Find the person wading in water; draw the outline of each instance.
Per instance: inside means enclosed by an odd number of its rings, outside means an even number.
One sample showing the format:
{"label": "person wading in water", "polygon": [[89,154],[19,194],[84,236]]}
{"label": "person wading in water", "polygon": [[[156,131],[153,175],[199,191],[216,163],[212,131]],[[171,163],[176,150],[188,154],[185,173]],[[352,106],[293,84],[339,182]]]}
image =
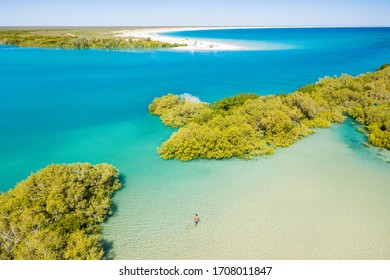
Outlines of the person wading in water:
{"label": "person wading in water", "polygon": [[200,220],[198,214],[195,214],[194,218],[195,226],[197,225]]}

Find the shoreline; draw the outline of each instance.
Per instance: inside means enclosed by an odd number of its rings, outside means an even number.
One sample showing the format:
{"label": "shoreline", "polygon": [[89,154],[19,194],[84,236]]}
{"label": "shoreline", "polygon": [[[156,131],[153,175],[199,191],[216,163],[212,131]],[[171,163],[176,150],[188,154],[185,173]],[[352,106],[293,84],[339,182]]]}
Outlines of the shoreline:
{"label": "shoreline", "polygon": [[377,26],[302,26],[296,25],[298,26],[226,26],[182,27],[142,27],[134,29],[126,29],[113,32],[115,37],[128,38],[150,38],[151,40],[160,41],[173,44],[184,44],[185,46],[172,48],[176,50],[188,50],[192,51],[197,50],[214,50],[218,51],[223,50],[229,51],[240,50],[249,50],[248,47],[233,44],[229,44],[218,42],[211,40],[198,40],[193,38],[181,37],[174,37],[160,33],[188,31],[215,30],[238,29],[272,29],[295,28],[360,28],[379,27]]}
{"label": "shoreline", "polygon": [[129,30],[115,31],[115,37],[128,38],[150,38],[151,40],[160,41],[172,44],[184,44],[185,46],[176,47],[172,49],[179,50],[192,50],[190,51],[199,50],[247,50],[247,48],[242,46],[235,45],[206,40],[199,40],[191,38],[181,37],[174,37],[165,35],[160,33],[172,32],[191,31],[203,30],[236,29],[257,28],[259,27],[161,27],[157,27],[153,28],[148,28]]}

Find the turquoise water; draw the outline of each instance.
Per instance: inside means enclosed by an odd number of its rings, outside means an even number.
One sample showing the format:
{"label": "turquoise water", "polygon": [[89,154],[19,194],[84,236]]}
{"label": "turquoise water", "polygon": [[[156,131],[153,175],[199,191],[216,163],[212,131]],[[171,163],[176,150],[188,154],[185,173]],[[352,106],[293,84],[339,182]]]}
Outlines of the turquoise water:
{"label": "turquoise water", "polygon": [[[124,259],[190,259],[301,258],[305,259],[318,258],[390,258],[389,229],[390,168],[388,153],[362,147],[364,136],[356,132],[356,128],[348,124],[320,131],[287,149],[279,149],[274,156],[253,161],[231,160],[197,160],[186,163],[160,160],[155,148],[168,138],[173,130],[163,126],[157,118],[148,114],[147,107],[154,97],[166,94],[188,92],[208,102],[241,92],[255,92],[261,94],[289,92],[305,84],[314,82],[324,75],[357,74],[374,70],[381,65],[390,62],[390,28],[358,29],[313,29],[227,30],[182,32],[182,36],[197,38],[212,38],[251,46],[252,51],[187,52],[171,50],[143,51],[121,51],[24,49],[0,45],[0,190],[5,191],[33,172],[52,163],[87,161],[92,163],[109,162],[118,167],[126,185],[113,198],[115,213],[104,225],[104,238],[113,244],[109,257]],[[193,227],[192,217],[198,211],[202,220],[198,227]],[[264,50],[265,43],[274,47]]]}
{"label": "turquoise water", "polygon": [[387,52],[390,46],[389,37],[389,28],[276,28],[252,29],[231,29],[187,31],[173,32],[164,32],[165,35],[191,38],[208,39],[245,46],[251,49],[266,49],[270,50],[297,49],[305,50],[305,54],[311,51],[326,52],[328,53],[335,52],[339,53],[346,52],[350,58],[356,55],[355,51],[359,53],[368,51]]}

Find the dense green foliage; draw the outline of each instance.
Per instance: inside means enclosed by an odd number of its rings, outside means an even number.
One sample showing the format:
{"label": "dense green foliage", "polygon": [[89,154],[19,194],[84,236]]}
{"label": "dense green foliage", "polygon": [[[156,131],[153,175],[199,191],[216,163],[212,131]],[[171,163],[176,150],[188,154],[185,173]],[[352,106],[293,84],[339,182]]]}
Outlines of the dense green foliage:
{"label": "dense green foliage", "polygon": [[87,35],[75,35],[72,33],[57,32],[57,33],[52,32],[48,33],[29,30],[0,30],[0,44],[12,45],[16,46],[27,47],[52,48],[75,49],[122,49],[145,48],[168,48],[181,46],[178,44],[174,44],[158,41],[154,41],[149,38],[131,38],[127,39],[115,37],[111,34],[111,36],[98,36],[89,34]]}
{"label": "dense green foliage", "polygon": [[373,145],[390,149],[390,65],[384,65],[374,73],[368,73],[355,77],[344,75],[340,77],[326,77],[313,84],[307,85],[288,95],[260,96],[253,94],[242,94],[220,100],[210,105],[195,98],[190,99],[170,94],[159,98],[155,98],[149,108],[150,113],[159,115],[164,124],[180,129],[171,136],[158,150],[162,157],[166,159],[174,158],[186,161],[197,158],[219,158],[241,157],[250,158],[255,155],[273,154],[275,147],[287,147],[301,138],[314,132],[313,128],[323,128],[330,127],[332,122],[343,122],[347,116],[351,116],[364,126],[369,142]]}
{"label": "dense green foliage", "polygon": [[111,196],[114,191],[120,188],[117,171],[113,166],[106,164],[93,165],[77,163],[75,164],[51,165],[31,175],[7,193],[0,194],[0,259],[102,259],[104,252],[101,243],[99,223],[103,222],[105,218],[110,212]]}

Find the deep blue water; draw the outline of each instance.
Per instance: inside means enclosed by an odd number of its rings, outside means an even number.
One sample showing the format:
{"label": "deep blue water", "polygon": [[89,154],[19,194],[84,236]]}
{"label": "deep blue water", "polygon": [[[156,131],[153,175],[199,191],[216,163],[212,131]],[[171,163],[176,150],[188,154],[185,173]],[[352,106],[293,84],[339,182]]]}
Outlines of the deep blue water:
{"label": "deep blue water", "polygon": [[212,51],[192,52],[170,50],[138,51],[114,51],[35,49],[0,46],[0,190],[7,190],[17,182],[27,177],[29,173],[53,163],[84,161],[96,162],[107,161],[121,168],[125,176],[143,176],[125,168],[130,164],[136,166],[140,156],[160,161],[154,148],[169,135],[171,130],[163,127],[155,117],[149,116],[147,108],[153,98],[170,92],[179,94],[185,92],[198,96],[203,100],[209,102],[241,92],[253,92],[264,95],[290,92],[303,85],[314,82],[325,75],[356,74],[374,70],[381,65],[390,62],[390,28],[318,28],[312,29],[269,29],[211,30],[184,32],[173,34],[199,38],[209,38],[245,44],[254,48],[266,42],[290,47],[280,49],[240,51]]}

